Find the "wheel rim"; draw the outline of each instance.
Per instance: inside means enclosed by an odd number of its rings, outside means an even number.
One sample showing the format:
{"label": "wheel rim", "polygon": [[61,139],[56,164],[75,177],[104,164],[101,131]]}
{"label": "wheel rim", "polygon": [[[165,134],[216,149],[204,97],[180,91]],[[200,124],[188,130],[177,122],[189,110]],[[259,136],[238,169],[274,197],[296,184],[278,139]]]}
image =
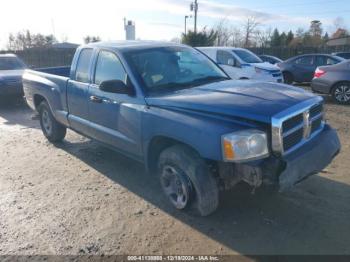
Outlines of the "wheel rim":
{"label": "wheel rim", "polygon": [[341,85],[336,88],[334,93],[336,100],[340,101],[341,102],[349,102],[350,100],[350,86],[346,85]]}
{"label": "wheel rim", "polygon": [[178,209],[184,209],[187,205],[189,203],[191,191],[192,191],[191,184],[189,180],[186,176],[181,174],[172,166],[165,165],[162,170],[160,180],[161,178],[161,185],[163,190],[165,194],[174,206]]}
{"label": "wheel rim", "polygon": [[52,123],[51,119],[47,110],[43,110],[42,115],[42,122],[44,129],[47,134],[51,134],[52,128]]}

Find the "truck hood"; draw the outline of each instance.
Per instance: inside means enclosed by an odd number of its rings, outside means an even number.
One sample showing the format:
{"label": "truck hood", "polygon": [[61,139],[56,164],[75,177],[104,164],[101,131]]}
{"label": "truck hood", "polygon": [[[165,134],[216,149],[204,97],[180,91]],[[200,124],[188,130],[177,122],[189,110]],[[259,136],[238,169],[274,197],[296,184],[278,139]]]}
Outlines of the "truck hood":
{"label": "truck hood", "polygon": [[240,81],[236,80],[226,80],[228,81],[217,82],[175,92],[154,96],[145,97],[146,102],[149,106],[153,106],[177,110],[188,110],[211,114],[247,119],[267,123],[271,123],[271,117],[287,108],[304,101],[315,97],[313,94],[302,89],[287,85],[245,80]]}

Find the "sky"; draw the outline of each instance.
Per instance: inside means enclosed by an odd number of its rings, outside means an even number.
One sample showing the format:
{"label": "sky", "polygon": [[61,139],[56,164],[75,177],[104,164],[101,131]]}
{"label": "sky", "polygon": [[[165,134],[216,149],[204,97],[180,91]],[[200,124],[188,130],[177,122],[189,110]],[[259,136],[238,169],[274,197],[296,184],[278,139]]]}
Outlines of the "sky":
{"label": "sky", "polygon": [[[175,37],[180,37],[184,29],[184,16],[191,14],[189,6],[192,0],[84,0],[1,0],[0,11],[0,49],[5,49],[9,34],[28,29],[33,33],[54,34],[59,41],[67,40],[79,44],[83,42],[83,37],[87,35],[99,36],[105,41],[126,39],[123,24],[123,17],[135,21],[136,27],[136,38],[150,40],[169,40]],[[316,19],[322,21],[324,30],[330,32],[334,31],[333,21],[338,17],[342,17],[347,27],[350,28],[350,0],[345,0],[230,0],[198,0],[199,5],[198,14],[198,28],[213,26],[225,17],[231,24],[239,28],[249,16],[254,16],[259,20],[261,29],[278,27],[280,31],[295,30],[300,27],[307,29],[311,21]],[[193,27],[193,18],[187,19],[189,28]]]}

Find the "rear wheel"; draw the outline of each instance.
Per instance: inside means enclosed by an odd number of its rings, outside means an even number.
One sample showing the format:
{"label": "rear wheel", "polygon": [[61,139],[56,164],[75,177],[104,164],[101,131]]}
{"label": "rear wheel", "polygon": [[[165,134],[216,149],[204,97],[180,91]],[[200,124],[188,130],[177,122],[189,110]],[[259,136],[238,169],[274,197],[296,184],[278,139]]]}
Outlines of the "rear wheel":
{"label": "rear wheel", "polygon": [[219,201],[219,190],[216,181],[204,160],[195,152],[186,146],[180,145],[175,145],[164,150],[160,155],[158,163],[158,172],[162,189],[169,202],[176,208],[182,210],[190,210],[202,216],[207,216],[217,209]]}
{"label": "rear wheel", "polygon": [[339,103],[340,104],[349,104],[350,102],[350,83],[348,82],[342,82],[344,83],[339,83],[334,86],[332,90],[332,96],[335,102]]}
{"label": "rear wheel", "polygon": [[51,142],[58,142],[63,140],[66,134],[66,127],[57,122],[52,113],[49,106],[45,100],[44,102],[43,102],[39,105],[38,109],[41,128],[46,138]]}
{"label": "rear wheel", "polygon": [[283,72],[284,83],[285,82],[287,84],[293,84],[294,80],[293,75],[289,72]]}

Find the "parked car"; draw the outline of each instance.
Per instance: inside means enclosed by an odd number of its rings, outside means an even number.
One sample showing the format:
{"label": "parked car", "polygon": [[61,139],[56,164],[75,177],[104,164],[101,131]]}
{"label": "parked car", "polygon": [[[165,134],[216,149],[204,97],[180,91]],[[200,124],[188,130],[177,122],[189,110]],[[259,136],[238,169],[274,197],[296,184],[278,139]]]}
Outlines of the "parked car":
{"label": "parked car", "polygon": [[334,52],[336,53],[332,53],[332,55],[344,58],[345,59],[350,59],[350,52]]}
{"label": "parked car", "polygon": [[294,82],[300,82],[298,83],[307,82],[311,82],[315,71],[318,66],[330,65],[339,63],[345,60],[340,57],[323,54],[307,54],[305,55],[300,55],[289,59],[281,63],[276,64],[280,67],[283,74],[284,79],[285,83],[290,84]]}
{"label": "parked car", "polygon": [[337,102],[341,104],[350,104],[350,61],[348,60],[341,63],[335,65],[318,67],[315,72],[311,85],[312,90],[315,92],[332,95],[333,99]]}
{"label": "parked car", "polygon": [[276,65],[275,64],[283,62],[284,61],[279,58],[275,56],[267,55],[259,55],[259,57],[262,61],[267,62],[271,64],[272,64]]}
{"label": "parked car", "polygon": [[93,43],[78,48],[72,62],[70,74],[65,77],[31,70],[26,71],[23,77],[25,97],[30,107],[38,112],[43,133],[50,142],[58,142],[65,138],[67,128],[77,131],[145,164],[146,170],[150,173],[158,174],[164,194],[174,207],[182,210],[188,208],[202,215],[208,215],[216,209],[219,203],[219,190],[229,189],[242,180],[256,189],[263,184],[276,185],[281,190],[286,190],[307,177],[320,171],[328,165],[340,150],[340,144],[336,131],[323,121],[323,99],[302,89],[281,84],[264,82],[231,80],[216,64],[196,49],[180,44],[139,41],[113,43]]}
{"label": "parked car", "polygon": [[0,54],[0,97],[9,96],[23,96],[22,77],[23,73],[26,66],[23,61],[13,54]]}
{"label": "parked car", "polygon": [[260,58],[250,51],[246,49],[241,48],[225,47],[198,47],[198,49],[204,53],[213,60],[233,79],[248,79],[265,81],[270,82],[283,82],[283,78],[280,70],[278,67],[262,61]]}

